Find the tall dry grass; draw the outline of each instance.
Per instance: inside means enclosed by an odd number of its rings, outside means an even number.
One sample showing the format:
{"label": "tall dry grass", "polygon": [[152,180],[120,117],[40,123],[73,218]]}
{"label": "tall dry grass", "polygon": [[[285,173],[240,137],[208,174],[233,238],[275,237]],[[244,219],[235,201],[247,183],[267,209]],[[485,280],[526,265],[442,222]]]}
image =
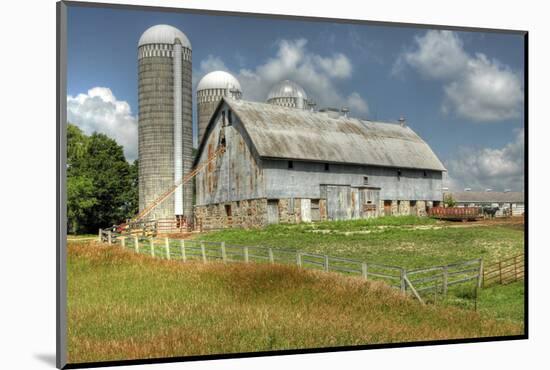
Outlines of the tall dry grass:
{"label": "tall dry grass", "polygon": [[303,270],[292,266],[236,263],[232,264],[166,261],[122,250],[118,247],[106,247],[91,243],[70,243],[68,249],[68,354],[70,363],[82,362],[227,353],[367,344],[523,334],[523,326],[511,322],[486,320],[474,312],[436,306],[424,306],[381,283],[365,281],[330,273]]}

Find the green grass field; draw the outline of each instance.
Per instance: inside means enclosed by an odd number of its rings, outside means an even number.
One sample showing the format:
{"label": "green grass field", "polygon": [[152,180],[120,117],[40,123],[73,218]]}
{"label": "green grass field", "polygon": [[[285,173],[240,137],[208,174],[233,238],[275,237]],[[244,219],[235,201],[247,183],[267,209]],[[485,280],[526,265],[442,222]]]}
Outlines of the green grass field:
{"label": "green grass field", "polygon": [[[510,316],[520,317],[520,313],[507,307],[509,292],[487,293],[488,300],[480,302],[481,313],[442,305],[422,305],[382,283],[347,277],[337,274],[299,269],[294,266],[234,263],[229,264],[171,261],[156,259],[114,246],[110,247],[93,243],[70,242],[68,250],[68,357],[71,363],[97,361],[288,349],[458,338],[468,338],[523,334],[523,324],[509,320]],[[521,291],[518,285],[506,287],[518,301]],[[492,305],[499,305],[499,315],[482,311]],[[265,233],[274,233],[272,228]]]}
{"label": "green grass field", "polygon": [[486,263],[523,253],[524,243],[524,232],[522,228],[503,225],[499,226],[484,226],[474,227],[475,223],[443,223],[424,217],[403,216],[341,222],[328,222],[292,225],[272,225],[264,229],[256,230],[234,229],[212,232],[200,236],[199,240],[224,241],[228,244],[265,246],[300,250],[309,252],[357,259],[369,262],[396,265],[407,268],[417,268],[445,264],[482,257]]}

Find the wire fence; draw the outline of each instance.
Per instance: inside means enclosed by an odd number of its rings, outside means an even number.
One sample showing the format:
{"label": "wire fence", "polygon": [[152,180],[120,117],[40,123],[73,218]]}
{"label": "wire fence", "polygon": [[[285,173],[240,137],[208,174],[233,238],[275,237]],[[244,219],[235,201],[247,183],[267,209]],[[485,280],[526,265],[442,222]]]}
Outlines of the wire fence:
{"label": "wire fence", "polygon": [[425,305],[426,298],[438,295],[446,296],[451,286],[462,284],[473,283],[476,290],[482,286],[483,268],[483,262],[481,258],[447,265],[408,270],[402,267],[318,254],[294,250],[255,246],[229,245],[224,242],[213,242],[207,241],[149,237],[140,235],[123,235],[100,229],[98,237],[99,242],[115,245],[157,258],[172,260],[188,261],[193,260],[205,263],[213,261],[228,262],[293,264],[303,268],[334,272],[361,277],[366,280],[380,280],[399,290],[403,293],[412,295]]}

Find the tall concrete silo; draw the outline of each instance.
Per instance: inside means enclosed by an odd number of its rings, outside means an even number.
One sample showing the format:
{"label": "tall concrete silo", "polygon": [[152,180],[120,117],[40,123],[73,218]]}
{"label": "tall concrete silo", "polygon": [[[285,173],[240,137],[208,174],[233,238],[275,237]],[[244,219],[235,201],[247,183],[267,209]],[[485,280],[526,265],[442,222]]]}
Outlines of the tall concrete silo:
{"label": "tall concrete silo", "polygon": [[197,86],[197,103],[198,125],[198,143],[200,144],[209,121],[214,111],[222,97],[227,96],[237,99],[241,98],[242,92],[239,81],[232,74],[222,71],[215,71],[207,74],[201,79]]}
{"label": "tall concrete silo", "polygon": [[293,81],[285,80],[274,85],[269,92],[267,99],[267,103],[287,107],[303,109],[308,109],[308,100],[307,95],[303,88]]}
{"label": "tall concrete silo", "polygon": [[[139,93],[139,116],[138,127],[139,145],[138,149],[139,169],[139,209],[142,210],[191,170],[192,162],[192,58],[191,43],[184,33],[170,25],[156,25],[148,29],[141,35],[138,45]],[[185,217],[192,221],[192,183],[179,187],[175,193],[151,212],[145,219],[171,219]]]}

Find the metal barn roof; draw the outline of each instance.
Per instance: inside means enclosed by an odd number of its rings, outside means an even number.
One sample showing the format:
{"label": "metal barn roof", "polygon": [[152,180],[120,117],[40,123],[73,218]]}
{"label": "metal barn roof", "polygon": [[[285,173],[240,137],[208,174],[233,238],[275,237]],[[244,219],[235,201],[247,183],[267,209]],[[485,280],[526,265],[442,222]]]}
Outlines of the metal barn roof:
{"label": "metal barn roof", "polygon": [[[223,104],[228,104],[241,121],[259,156],[265,158],[352,164],[445,171],[446,169],[428,145],[411,128],[397,124],[366,121],[342,116],[332,119],[329,114],[262,103],[224,98],[220,103],[217,112]],[[200,153],[206,139],[204,139],[199,148]],[[214,124],[213,119],[208,126]]]}
{"label": "metal barn roof", "polygon": [[443,195],[451,194],[454,200],[461,203],[524,203],[524,192],[484,192],[466,191],[464,192],[448,192]]}

